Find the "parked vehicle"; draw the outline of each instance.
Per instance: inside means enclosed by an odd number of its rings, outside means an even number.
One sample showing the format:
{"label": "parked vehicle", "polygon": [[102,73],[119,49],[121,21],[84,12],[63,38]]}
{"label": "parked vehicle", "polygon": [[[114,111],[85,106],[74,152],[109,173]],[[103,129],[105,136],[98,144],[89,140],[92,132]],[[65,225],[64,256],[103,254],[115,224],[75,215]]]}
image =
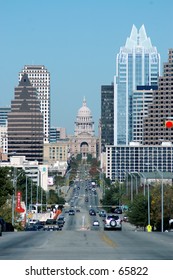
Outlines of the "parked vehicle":
{"label": "parked vehicle", "polygon": [[1,232],[2,233],[3,232],[7,232],[8,231],[9,232],[14,231],[14,225],[13,227],[12,223],[9,223],[5,221],[1,216],[0,218]]}
{"label": "parked vehicle", "polygon": [[6,231],[6,223],[4,219],[0,217],[0,218],[1,232]]}

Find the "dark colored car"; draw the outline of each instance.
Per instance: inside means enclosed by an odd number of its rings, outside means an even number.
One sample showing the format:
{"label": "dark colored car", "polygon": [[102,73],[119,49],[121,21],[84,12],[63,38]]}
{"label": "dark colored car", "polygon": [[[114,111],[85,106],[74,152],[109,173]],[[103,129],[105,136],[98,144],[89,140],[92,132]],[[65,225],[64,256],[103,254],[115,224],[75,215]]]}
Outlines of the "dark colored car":
{"label": "dark colored car", "polygon": [[99,216],[102,217],[106,217],[106,212],[103,210],[102,209],[99,213]]}
{"label": "dark colored car", "polygon": [[25,227],[25,231],[38,231],[39,230],[37,226],[38,225],[32,224],[34,225],[28,225]]}
{"label": "dark colored car", "polygon": [[61,228],[63,227],[59,227],[56,220],[54,219],[47,219],[45,224],[43,228],[44,231],[55,231],[63,229]]}
{"label": "dark colored car", "polygon": [[94,209],[90,209],[89,212],[90,215],[92,216],[96,216],[96,211]]}
{"label": "dark colored car", "polygon": [[111,212],[114,213],[118,214],[122,214],[122,208],[120,207],[116,207],[114,210],[113,208]]}
{"label": "dark colored car", "polygon": [[44,221],[36,221],[38,222],[26,225],[25,230],[26,231],[38,231],[43,230],[44,226],[46,222]]}
{"label": "dark colored car", "polygon": [[60,216],[59,218],[58,216],[57,223],[59,227],[63,227],[65,222],[65,220],[64,216]]}
{"label": "dark colored car", "polygon": [[0,217],[0,221],[1,229],[2,233],[4,231],[6,231],[6,223],[4,219]]}
{"label": "dark colored car", "polygon": [[75,210],[74,209],[70,209],[69,211],[69,215],[75,215]]}

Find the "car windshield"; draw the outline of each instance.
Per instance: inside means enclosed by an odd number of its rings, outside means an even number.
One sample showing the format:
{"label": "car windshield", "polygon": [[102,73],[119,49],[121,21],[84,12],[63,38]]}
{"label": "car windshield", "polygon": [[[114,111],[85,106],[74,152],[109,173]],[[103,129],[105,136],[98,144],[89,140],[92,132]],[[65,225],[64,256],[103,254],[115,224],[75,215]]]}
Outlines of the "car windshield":
{"label": "car windshield", "polygon": [[47,221],[46,219],[46,224],[56,224],[56,220],[52,219],[48,219]]}
{"label": "car windshield", "polygon": [[118,220],[119,218],[119,216],[113,215],[109,215],[108,217],[107,215],[107,219],[111,219]]}

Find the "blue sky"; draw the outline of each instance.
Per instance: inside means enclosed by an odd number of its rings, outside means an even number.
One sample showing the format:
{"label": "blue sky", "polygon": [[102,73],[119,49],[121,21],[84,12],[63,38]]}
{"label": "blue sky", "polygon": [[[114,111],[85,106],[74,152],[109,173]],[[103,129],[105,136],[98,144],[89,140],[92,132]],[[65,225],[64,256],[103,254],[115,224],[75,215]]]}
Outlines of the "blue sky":
{"label": "blue sky", "polygon": [[95,124],[96,134],[101,111],[101,85],[112,84],[115,73],[115,60],[121,46],[125,45],[126,39],[130,34],[133,23],[139,29],[143,23],[146,29],[147,34],[151,39],[152,44],[156,47],[161,56],[161,67],[167,60],[168,49],[173,47],[173,0],[123,0],[31,0],[27,1],[17,0],[0,0],[0,106],[11,105],[11,101],[14,97],[14,89],[18,84],[18,74],[25,64],[41,64],[45,65],[51,75],[51,126],[66,127],[68,134],[73,134],[74,130],[74,123],[78,110],[82,105],[84,95],[87,102],[87,106],[91,109]]}

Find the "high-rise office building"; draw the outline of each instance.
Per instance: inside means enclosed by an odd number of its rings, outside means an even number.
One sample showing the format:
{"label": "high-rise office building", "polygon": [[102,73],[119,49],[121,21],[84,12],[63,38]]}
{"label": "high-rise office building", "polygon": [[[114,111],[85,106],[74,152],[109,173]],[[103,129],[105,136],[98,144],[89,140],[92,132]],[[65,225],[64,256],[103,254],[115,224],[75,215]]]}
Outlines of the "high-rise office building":
{"label": "high-rise office building", "polygon": [[173,121],[173,49],[170,49],[168,55],[168,62],[164,63],[163,72],[163,76],[159,77],[158,90],[154,91],[153,97],[153,101],[151,105],[149,105],[148,116],[144,120],[144,127],[143,125],[144,136],[143,143],[146,145],[157,145],[163,142],[168,141],[173,142],[173,127],[165,127],[165,121],[168,120]]}
{"label": "high-rise office building", "polygon": [[7,128],[8,118],[8,114],[11,110],[11,108],[9,107],[0,107],[0,148],[2,148],[2,153],[7,155],[8,151],[8,145]]}
{"label": "high-rise office building", "polygon": [[0,107],[0,126],[7,126],[8,117],[8,113],[12,110],[11,109],[10,107]]}
{"label": "high-rise office building", "polygon": [[148,108],[149,104],[151,104],[153,100],[153,90],[157,90],[157,86],[137,86],[137,90],[133,92],[132,99],[132,141],[139,142],[141,145],[143,142],[143,121],[144,117],[148,116]]}
{"label": "high-rise office building", "polygon": [[66,137],[66,129],[61,127],[51,127],[50,129],[50,133],[49,142],[51,143],[55,143],[60,140],[62,139],[66,139],[67,135]]}
{"label": "high-rise office building", "polygon": [[40,101],[40,105],[41,111],[43,115],[43,123],[44,137],[44,141],[45,143],[49,142],[50,124],[50,74],[44,65],[25,65],[23,70],[19,73],[19,82],[21,79],[23,74],[26,72],[31,83],[37,90],[38,98]]}
{"label": "high-rise office building", "polygon": [[144,25],[139,30],[133,25],[130,36],[131,37],[127,38],[125,46],[121,47],[116,59],[116,75],[114,78],[114,145],[127,145],[132,139],[132,95],[138,85],[158,85],[158,77],[160,74],[160,56],[157,51],[156,47],[152,46],[151,40],[147,36]]}
{"label": "high-rise office building", "polygon": [[114,86],[113,84],[111,85],[105,85],[101,86],[101,123],[100,121],[101,129],[101,151],[105,151],[105,145],[113,145],[114,143]]}
{"label": "high-rise office building", "polygon": [[15,89],[14,98],[11,102],[11,111],[8,115],[8,153],[11,154],[15,152],[17,156],[25,156],[27,161],[28,160],[32,161],[36,160],[41,164],[43,160],[43,115],[40,110],[40,102],[38,98],[37,91],[31,84],[28,78],[27,74],[24,74],[19,84]]}

